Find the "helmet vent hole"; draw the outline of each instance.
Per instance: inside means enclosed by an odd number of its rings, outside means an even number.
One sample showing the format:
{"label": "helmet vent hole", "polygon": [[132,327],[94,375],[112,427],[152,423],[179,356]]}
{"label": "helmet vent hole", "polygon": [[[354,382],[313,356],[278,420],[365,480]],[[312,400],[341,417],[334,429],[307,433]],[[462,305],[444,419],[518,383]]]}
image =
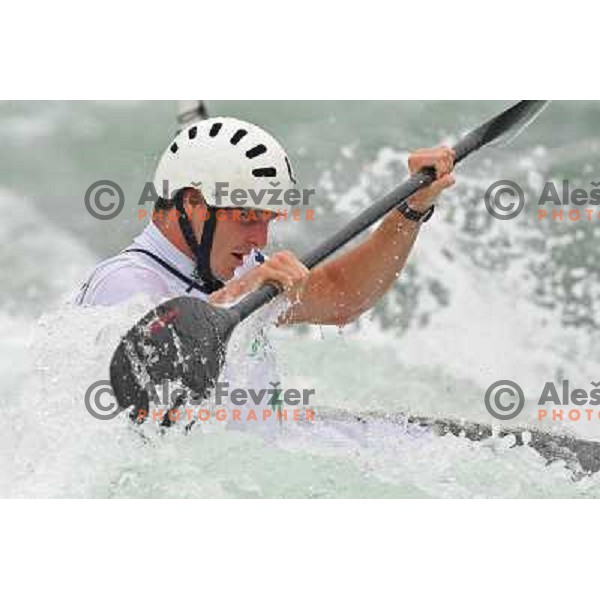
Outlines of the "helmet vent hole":
{"label": "helmet vent hole", "polygon": [[252,159],[265,153],[267,150],[266,146],[262,144],[259,144],[246,152],[246,157],[250,159]]}
{"label": "helmet vent hole", "polygon": [[195,139],[197,134],[197,126],[192,126],[188,131],[188,136],[190,140]]}
{"label": "helmet vent hole", "polygon": [[277,173],[276,168],[272,167],[264,167],[262,168],[252,169],[252,174],[256,177],[275,177]]}
{"label": "helmet vent hole", "polygon": [[211,128],[209,132],[209,136],[212,137],[216,137],[218,134],[222,127],[222,123],[215,123]]}
{"label": "helmet vent hole", "polygon": [[230,141],[232,145],[237,145],[240,140],[247,135],[247,131],[243,129],[239,129],[232,137]]}
{"label": "helmet vent hole", "polygon": [[172,153],[176,153],[178,150],[178,146],[175,142],[171,145],[170,150]]}

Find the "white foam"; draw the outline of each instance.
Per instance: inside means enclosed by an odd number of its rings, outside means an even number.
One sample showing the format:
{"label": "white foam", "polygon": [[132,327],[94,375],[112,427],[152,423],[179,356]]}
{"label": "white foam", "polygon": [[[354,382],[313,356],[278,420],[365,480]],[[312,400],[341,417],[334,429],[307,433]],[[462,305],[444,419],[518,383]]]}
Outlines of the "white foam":
{"label": "white foam", "polygon": [[[15,497],[191,497],[466,496],[598,496],[598,476],[575,484],[560,463],[549,466],[530,448],[508,448],[509,439],[476,444],[463,439],[401,436],[393,428],[383,427],[366,435],[353,428],[324,424],[311,431],[289,427],[275,440],[250,432],[193,430],[187,438],[177,431],[145,440],[131,431],[125,417],[108,422],[93,420],[84,408],[82,398],[91,382],[107,379],[108,361],[121,335],[148,307],[140,303],[113,309],[72,309],[55,302],[73,284],[74,274],[59,271],[65,265],[88,266],[93,259],[62,232],[42,226],[38,240],[19,238],[23,248],[38,256],[46,249],[45,263],[19,264],[29,279],[57,282],[50,296],[58,309],[45,315],[36,325],[30,317],[0,313],[0,324],[5,332],[0,352],[4,355],[2,405],[5,427],[0,441],[1,463],[0,495]],[[404,335],[382,330],[370,314],[362,318],[360,329],[315,328],[305,337],[291,331],[274,332],[286,386],[316,388],[316,408],[343,408],[354,411],[407,412],[486,419],[482,395],[489,384],[499,379],[513,379],[524,387],[530,407],[547,379],[555,379],[560,368],[569,378],[591,379],[598,362],[598,340],[587,332],[564,329],[553,312],[535,305],[530,298],[526,269],[518,260],[505,272],[477,268],[465,248],[465,236],[455,224],[445,220],[443,208],[436,220],[424,227],[410,261],[421,276],[440,282],[449,292],[449,305],[440,306],[431,293],[422,294],[418,314],[430,313],[428,325],[413,322]],[[340,193],[330,179],[331,190],[340,200],[341,212],[351,211],[386,189],[403,168],[404,152],[384,148],[372,163],[365,165],[355,184]],[[30,231],[33,223],[18,218],[8,227],[0,222],[0,237],[15,236],[23,227]],[[568,427],[591,438],[599,429],[578,424]],[[464,194],[481,183],[473,174],[459,191]],[[458,191],[448,195],[444,203],[461,202]],[[0,194],[0,210],[13,200],[7,197]]]}

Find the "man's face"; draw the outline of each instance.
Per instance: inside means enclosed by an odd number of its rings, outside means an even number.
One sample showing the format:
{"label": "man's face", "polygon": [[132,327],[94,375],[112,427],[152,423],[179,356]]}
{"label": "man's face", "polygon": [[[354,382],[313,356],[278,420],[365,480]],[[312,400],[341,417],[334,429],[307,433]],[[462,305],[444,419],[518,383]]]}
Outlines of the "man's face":
{"label": "man's face", "polygon": [[262,249],[267,244],[269,223],[276,217],[275,213],[268,211],[261,211],[249,209],[219,209],[217,213],[217,224],[213,241],[211,256],[211,269],[216,276],[225,281],[232,278],[235,270],[243,263],[243,259],[254,249]]}

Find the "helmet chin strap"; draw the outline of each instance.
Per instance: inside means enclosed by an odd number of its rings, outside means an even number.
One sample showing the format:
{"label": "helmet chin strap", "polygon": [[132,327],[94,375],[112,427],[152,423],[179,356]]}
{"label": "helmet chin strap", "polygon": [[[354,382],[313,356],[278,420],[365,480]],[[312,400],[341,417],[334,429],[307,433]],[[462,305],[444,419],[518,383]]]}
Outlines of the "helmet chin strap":
{"label": "helmet chin strap", "polygon": [[196,267],[193,276],[200,284],[205,293],[210,294],[222,288],[224,284],[221,280],[214,276],[210,267],[210,258],[217,221],[216,215],[217,209],[207,205],[207,208],[209,217],[204,223],[203,231],[200,242],[198,243],[190,221],[185,210],[184,203],[184,190],[180,189],[176,194],[174,198],[174,205],[179,214],[179,222],[180,228],[188,246],[195,257],[196,263]]}

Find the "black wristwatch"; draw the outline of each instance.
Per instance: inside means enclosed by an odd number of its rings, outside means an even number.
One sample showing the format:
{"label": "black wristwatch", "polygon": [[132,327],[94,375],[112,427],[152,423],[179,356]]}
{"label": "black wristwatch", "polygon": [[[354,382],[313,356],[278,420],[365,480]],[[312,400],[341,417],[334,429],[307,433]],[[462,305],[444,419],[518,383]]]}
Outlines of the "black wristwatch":
{"label": "black wristwatch", "polygon": [[429,209],[424,212],[419,212],[414,210],[410,208],[408,202],[404,202],[399,205],[397,209],[404,217],[410,220],[421,223],[427,222],[431,217],[434,213],[435,205],[432,205]]}

